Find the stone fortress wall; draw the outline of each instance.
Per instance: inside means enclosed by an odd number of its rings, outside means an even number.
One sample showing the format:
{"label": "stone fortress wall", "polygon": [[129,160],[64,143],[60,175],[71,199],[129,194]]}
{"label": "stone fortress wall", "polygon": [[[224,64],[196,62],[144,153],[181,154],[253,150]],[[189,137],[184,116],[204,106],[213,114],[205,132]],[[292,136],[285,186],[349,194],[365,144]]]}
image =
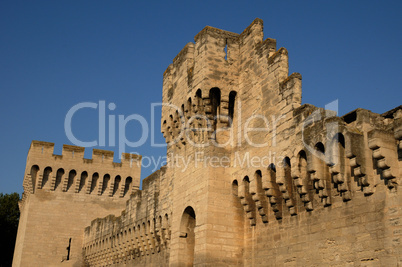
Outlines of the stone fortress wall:
{"label": "stone fortress wall", "polygon": [[[362,266],[378,265],[391,266],[402,265],[402,218],[401,168],[402,154],[402,106],[380,115],[363,109],[358,109],[340,117],[332,111],[306,104],[301,105],[301,74],[288,74],[288,51],[284,48],[277,49],[276,40],[263,37],[263,22],[257,18],[241,35],[206,26],[195,38],[195,43],[187,44],[164,73],[163,90],[163,102],[172,105],[162,107],[162,132],[168,144],[167,153],[175,156],[163,168],[144,179],[142,191],[134,188],[130,198],[120,206],[120,216],[113,212],[98,214],[98,219],[87,221],[82,246],[84,264],[91,266],[337,266],[353,265]],[[190,161],[188,167],[183,168],[182,159]],[[23,183],[26,191],[29,186],[29,181]],[[265,130],[247,131],[251,127]]]}
{"label": "stone fortress wall", "polygon": [[[21,213],[13,262],[13,266],[55,266],[60,264],[82,266],[82,252],[83,230],[88,223],[99,216],[105,216],[109,214],[120,214],[122,208],[132,192],[139,188],[140,180],[140,170],[136,163],[142,159],[125,154],[126,158],[120,163],[113,163],[113,152],[94,149],[92,159],[84,159],[84,147],[63,145],[62,155],[53,155],[54,143],[33,141],[29,149],[23,185],[24,191],[20,206]],[[66,248],[70,245],[70,260],[66,262],[68,253]]]}

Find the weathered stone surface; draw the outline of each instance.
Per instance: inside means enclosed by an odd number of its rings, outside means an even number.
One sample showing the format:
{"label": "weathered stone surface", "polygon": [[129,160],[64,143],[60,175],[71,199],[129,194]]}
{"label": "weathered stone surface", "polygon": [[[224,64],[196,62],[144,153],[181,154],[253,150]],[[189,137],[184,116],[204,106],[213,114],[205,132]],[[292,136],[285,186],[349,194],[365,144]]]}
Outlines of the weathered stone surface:
{"label": "weathered stone surface", "polygon": [[[380,115],[360,108],[340,118],[332,111],[301,103],[301,74],[288,74],[288,51],[284,48],[276,49],[276,40],[263,37],[263,22],[257,18],[243,33],[237,34],[206,26],[195,38],[195,43],[187,44],[164,73],[163,102],[167,104],[162,109],[162,132],[168,144],[168,164],[143,180],[143,190],[138,190],[140,170],[128,161],[118,164],[111,162],[112,155],[104,151],[94,151],[93,161],[82,159],[83,149],[66,145],[62,157],[52,155],[52,144],[33,141],[27,163],[24,182],[25,190],[14,262],[14,266],[58,265],[63,255],[68,237],[73,237],[74,252],[65,264],[83,264],[91,266],[383,266],[402,265],[402,239],[401,146],[401,106]],[[43,183],[46,165],[54,171],[63,166],[66,174],[74,168],[79,175],[83,170],[111,176],[132,177],[133,191],[103,189],[91,190],[90,182],[85,184],[86,193],[81,192],[78,181],[73,194],[65,175],[62,190],[54,190],[57,176]],[[71,159],[72,150],[81,159]],[[30,171],[37,164],[39,171]]]}

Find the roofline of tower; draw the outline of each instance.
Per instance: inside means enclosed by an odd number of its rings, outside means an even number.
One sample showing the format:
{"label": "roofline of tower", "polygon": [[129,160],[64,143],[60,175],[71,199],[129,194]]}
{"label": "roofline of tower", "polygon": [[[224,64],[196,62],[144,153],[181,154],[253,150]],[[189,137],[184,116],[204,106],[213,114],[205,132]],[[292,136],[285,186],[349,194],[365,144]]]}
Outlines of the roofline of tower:
{"label": "roofline of tower", "polygon": [[[258,24],[262,26],[263,28],[263,20],[259,18],[257,18],[253,20],[253,22],[240,34],[224,30],[210,26],[205,26],[194,38],[195,43],[197,42],[200,37],[206,34],[221,36],[226,36],[226,38],[235,39],[241,38],[250,34],[252,30],[251,30],[254,25]],[[181,58],[181,55],[185,54],[189,48],[189,47],[194,46],[194,43],[190,42],[183,47],[183,48],[175,57],[173,60],[174,63],[177,59]],[[164,76],[168,73],[170,69],[172,64],[169,64],[169,65],[164,72],[163,75]]]}

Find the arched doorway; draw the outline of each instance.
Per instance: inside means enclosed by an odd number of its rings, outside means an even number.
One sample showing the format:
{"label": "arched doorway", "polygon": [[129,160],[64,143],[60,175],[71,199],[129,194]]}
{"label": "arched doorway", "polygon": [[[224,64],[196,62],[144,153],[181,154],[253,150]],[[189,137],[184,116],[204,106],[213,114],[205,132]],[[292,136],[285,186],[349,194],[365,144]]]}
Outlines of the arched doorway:
{"label": "arched doorway", "polygon": [[193,266],[194,258],[195,236],[194,230],[196,225],[196,218],[194,209],[189,206],[184,210],[181,220],[180,229],[180,266]]}

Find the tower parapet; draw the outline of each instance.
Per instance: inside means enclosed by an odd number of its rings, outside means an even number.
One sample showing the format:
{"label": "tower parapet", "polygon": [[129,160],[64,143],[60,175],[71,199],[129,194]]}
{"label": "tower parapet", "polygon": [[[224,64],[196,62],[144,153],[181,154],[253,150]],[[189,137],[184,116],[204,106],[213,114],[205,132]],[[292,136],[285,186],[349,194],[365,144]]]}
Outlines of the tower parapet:
{"label": "tower parapet", "polygon": [[63,145],[62,155],[54,155],[54,143],[39,141],[32,141],[28,154],[24,182],[24,192],[34,194],[36,190],[43,190],[67,192],[81,193],[121,197],[128,195],[134,190],[138,189],[140,184],[140,176],[141,156],[127,153],[122,154],[121,163],[113,162],[114,152],[105,150],[93,149],[92,159],[84,159],[85,148],[71,145]]}
{"label": "tower parapet", "polygon": [[[89,222],[99,216],[105,216],[109,214],[118,215],[124,207],[131,194],[137,191],[140,185],[141,156],[123,153],[120,163],[113,162],[114,152],[105,150],[94,149],[90,160],[83,157],[86,148],[64,144],[61,155],[54,155],[54,143],[38,141],[32,141],[28,154],[23,185],[24,191],[20,206],[21,215],[13,262],[13,266],[54,266],[67,259],[74,264],[81,266],[82,262],[81,248],[82,244],[82,231]],[[70,249],[69,254],[65,254],[67,245]],[[46,258],[40,257],[47,254]]]}

